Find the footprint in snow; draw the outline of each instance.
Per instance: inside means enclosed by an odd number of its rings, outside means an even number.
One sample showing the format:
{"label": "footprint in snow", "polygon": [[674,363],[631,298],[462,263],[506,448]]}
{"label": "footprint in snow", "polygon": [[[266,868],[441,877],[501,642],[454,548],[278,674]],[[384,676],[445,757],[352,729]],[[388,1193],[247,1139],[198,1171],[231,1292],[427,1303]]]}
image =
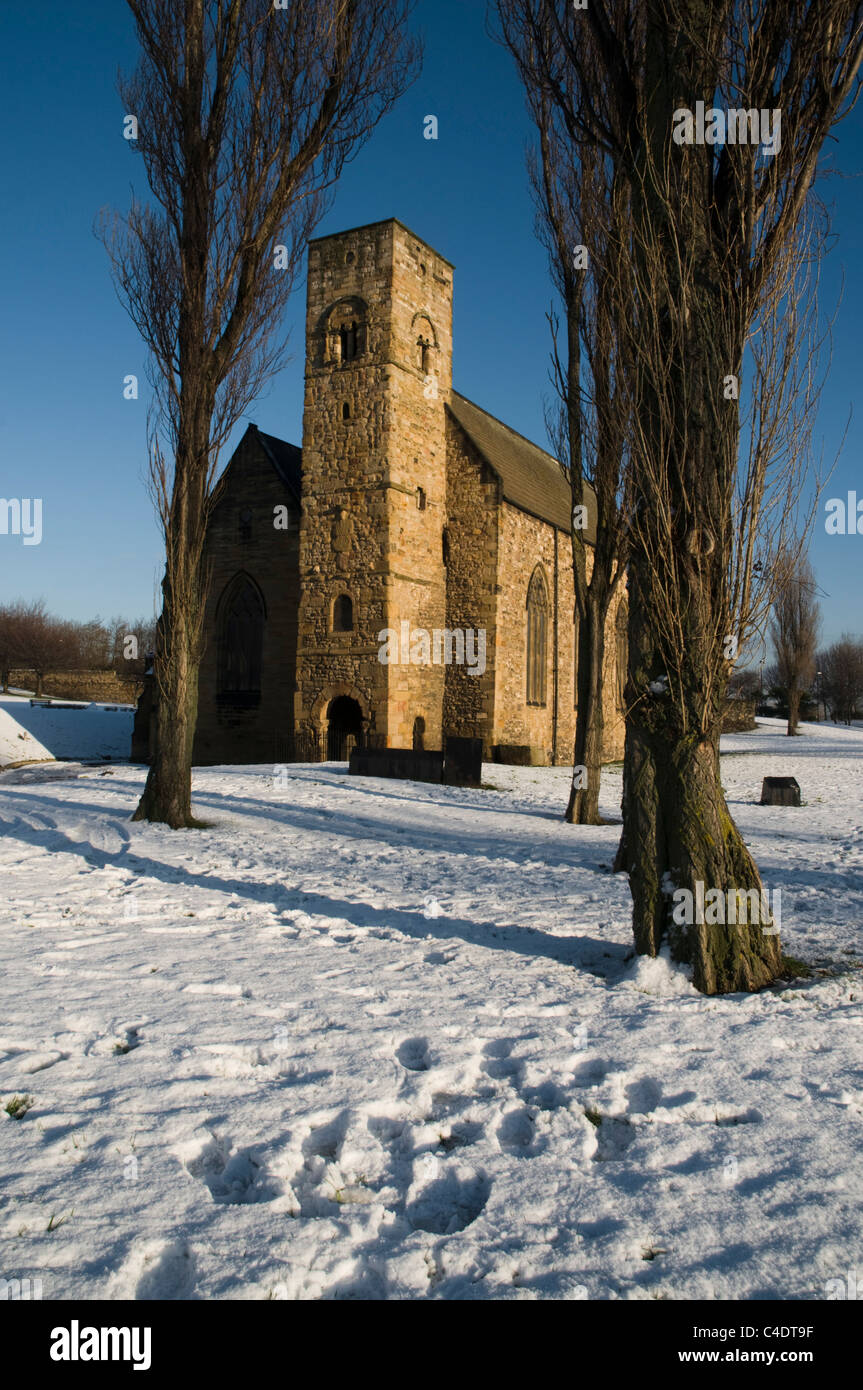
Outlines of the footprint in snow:
{"label": "footprint in snow", "polygon": [[418,1072],[429,1070],[431,1061],[427,1040],[422,1037],[415,1037],[404,1040],[397,1049],[395,1054],[398,1060],[406,1070]]}
{"label": "footprint in snow", "polygon": [[189,1300],[195,1298],[196,1260],[190,1247],[184,1243],[156,1240],[134,1250],[116,1276],[111,1293],[113,1299],[145,1301]]}
{"label": "footprint in snow", "polygon": [[485,1174],[461,1166],[452,1169],[419,1190],[405,1208],[405,1215],[413,1228],[438,1235],[447,1235],[462,1231],[474,1222],[485,1207],[491,1191],[491,1183]]}

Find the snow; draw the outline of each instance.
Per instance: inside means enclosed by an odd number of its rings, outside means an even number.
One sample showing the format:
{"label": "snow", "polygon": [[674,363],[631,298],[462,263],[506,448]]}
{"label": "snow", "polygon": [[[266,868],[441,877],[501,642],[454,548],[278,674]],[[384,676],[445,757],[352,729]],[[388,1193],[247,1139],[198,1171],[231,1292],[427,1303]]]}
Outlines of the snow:
{"label": "snow", "polygon": [[[49,764],[0,773],[0,1034],[0,1111],[17,1093],[34,1099],[20,1120],[0,1114],[0,1237],[4,1278],[41,1276],[44,1298],[819,1299],[859,1261],[863,1196],[863,803],[863,730],[813,726],[791,741],[776,720],[723,740],[722,776],[733,812],[771,888],[782,888],[784,951],[813,965],[813,978],[751,996],[704,998],[668,959],[638,960],[632,952],[628,883],[610,872],[620,826],[576,828],[563,823],[568,770],[486,766],[482,791],[352,777],[343,765],[291,766],[285,787],[269,767],[198,769],[194,807],[209,829],[177,833],[129,820],[144,780],[143,768]],[[758,805],[763,775],[796,774],[805,803],[801,809]],[[604,770],[603,811],[618,814],[621,770]]]}
{"label": "snow", "polygon": [[4,706],[4,701],[0,698],[0,767],[7,767],[14,764],[50,760],[52,755],[47,748],[15,719]]}
{"label": "snow", "polygon": [[0,698],[0,768],[23,762],[39,762],[51,759],[103,760],[128,759],[130,749],[134,708],[127,706],[82,703],[73,708],[56,705],[31,705],[29,698],[3,694]]}

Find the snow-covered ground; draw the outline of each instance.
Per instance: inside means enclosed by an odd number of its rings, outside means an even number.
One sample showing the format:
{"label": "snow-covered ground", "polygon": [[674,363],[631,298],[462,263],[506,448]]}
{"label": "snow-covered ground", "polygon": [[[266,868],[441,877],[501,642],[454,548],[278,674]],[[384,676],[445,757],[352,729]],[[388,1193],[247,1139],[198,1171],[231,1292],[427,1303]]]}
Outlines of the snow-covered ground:
{"label": "snow-covered ground", "polygon": [[[486,766],[487,790],[465,790],[348,777],[345,767],[221,768],[195,773],[195,808],[211,829],[178,833],[130,821],[144,770],[45,765],[0,774],[0,996],[0,1106],[29,1093],[33,1107],[19,1120],[0,1114],[0,1276],[43,1279],[43,1298],[825,1298],[825,1284],[863,1265],[863,847],[862,730],[807,727],[805,738],[786,740],[778,723],[724,739],[723,777],[732,809],[771,889],[781,888],[784,950],[816,967],[814,978],[754,996],[703,998],[668,964],[632,958],[627,880],[609,873],[619,827],[579,829],[563,824],[567,771]],[[796,774],[806,803],[801,810],[758,806],[763,775]],[[605,810],[617,814],[621,773],[614,767],[604,777]]]}
{"label": "snow-covered ground", "polygon": [[134,711],[131,707],[81,703],[77,708],[46,705],[31,705],[29,697],[0,694],[0,768],[27,762],[38,762],[53,759],[129,759]]}

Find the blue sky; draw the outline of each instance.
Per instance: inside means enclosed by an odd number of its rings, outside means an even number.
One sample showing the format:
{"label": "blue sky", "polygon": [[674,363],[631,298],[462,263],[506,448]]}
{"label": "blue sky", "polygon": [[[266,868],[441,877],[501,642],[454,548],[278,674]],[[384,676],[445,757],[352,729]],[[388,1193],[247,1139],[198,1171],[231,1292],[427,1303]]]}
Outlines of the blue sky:
{"label": "blue sky", "polygon": [[[144,484],[146,396],[143,347],[113,292],[104,250],[91,231],[100,207],[128,205],[130,186],[145,194],[142,165],[122,137],[122,108],[115,88],[117,68],[134,66],[137,50],[131,19],[123,0],[83,0],[73,5],[3,5],[0,21],[0,101],[5,195],[0,220],[3,325],[0,359],[0,496],[43,498],[43,541],[26,547],[20,537],[0,535],[0,599],[41,597],[65,618],[146,614],[153,606],[162,568],[160,537]],[[414,20],[427,45],[423,75],[345,172],[333,207],[317,234],[397,216],[455,264],[455,384],[460,391],[544,446],[543,399],[549,392],[547,311],[551,296],[544,253],[534,238],[533,211],[524,169],[524,149],[531,130],[509,56],[487,36],[484,0],[420,0]],[[863,318],[863,184],[847,176],[824,184],[837,240],[822,277],[825,307],[834,303],[844,276],[844,293],[834,334],[833,362],[819,417],[817,438],[832,461],[850,410],[854,410],[845,448],[826,495],[863,494],[857,439],[863,404],[859,326]],[[821,590],[825,640],[863,629],[860,608],[863,536],[827,536],[819,522],[811,552]],[[304,285],[300,285],[289,312],[293,358],[247,415],[267,432],[301,443]],[[835,159],[845,176],[859,175],[863,108],[839,128]],[[123,400],[123,377],[138,374],[143,389],[139,401]],[[423,139],[423,116],[433,113],[439,118],[439,141]]]}

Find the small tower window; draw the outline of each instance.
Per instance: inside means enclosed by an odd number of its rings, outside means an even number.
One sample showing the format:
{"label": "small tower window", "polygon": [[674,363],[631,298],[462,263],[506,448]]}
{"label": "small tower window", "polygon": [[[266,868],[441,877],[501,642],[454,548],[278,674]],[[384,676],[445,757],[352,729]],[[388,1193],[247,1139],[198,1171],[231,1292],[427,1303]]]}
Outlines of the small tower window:
{"label": "small tower window", "polygon": [[333,613],[332,628],[333,632],[353,632],[353,609],[352,598],[348,595],[342,594],[336,598],[333,607]]}
{"label": "small tower window", "polygon": [[358,354],[358,326],[355,320],[348,325],[344,325],[339,329],[340,345],[340,360],[345,363],[355,360]]}
{"label": "small tower window", "polygon": [[351,410],[349,402],[345,402],[342,407],[342,420],[345,421],[350,420],[351,416]]}
{"label": "small tower window", "polygon": [[416,492],[417,508],[421,511],[426,510],[427,504],[427,496],[425,490],[421,487],[417,487]]}
{"label": "small tower window", "polygon": [[444,527],[442,533],[442,562],[445,567],[449,565],[450,551],[450,545],[448,528]]}
{"label": "small tower window", "polygon": [[252,529],[252,513],[249,508],[245,508],[240,511],[239,518],[239,534],[241,540],[247,540],[251,539]]}

